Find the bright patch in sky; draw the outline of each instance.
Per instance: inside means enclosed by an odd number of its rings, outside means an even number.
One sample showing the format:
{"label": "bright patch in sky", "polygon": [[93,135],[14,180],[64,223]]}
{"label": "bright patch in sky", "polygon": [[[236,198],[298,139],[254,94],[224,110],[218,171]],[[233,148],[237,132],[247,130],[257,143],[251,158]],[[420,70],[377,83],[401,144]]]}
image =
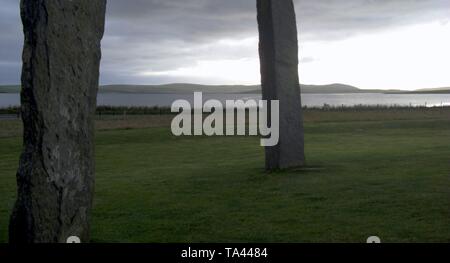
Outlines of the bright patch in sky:
{"label": "bright patch in sky", "polygon": [[[182,67],[171,70],[163,71],[146,71],[139,73],[140,76],[155,77],[170,77],[192,79],[197,79],[196,83],[211,84],[242,85],[250,85],[260,83],[260,70],[258,52],[258,37],[251,37],[242,39],[222,39],[208,44],[203,47],[199,47],[198,53],[214,54],[215,59],[207,59],[204,54],[200,54],[204,58],[193,62],[193,66],[187,67]],[[219,57],[225,57],[223,60]]]}
{"label": "bright patch in sky", "polygon": [[301,54],[314,58],[310,63],[305,63],[300,66],[301,82],[306,83],[324,84],[334,82],[350,84],[361,88],[378,89],[417,89],[450,86],[450,76],[448,72],[450,68],[450,23],[435,23],[420,25],[369,35],[360,36],[342,41],[315,43],[304,43],[301,48]]}
{"label": "bright patch in sky", "polygon": [[203,79],[204,78],[213,80],[205,82],[211,84],[244,85],[249,85],[257,83],[260,81],[259,68],[259,60],[255,58],[244,58],[246,59],[230,60],[207,60],[197,61],[196,65],[192,67],[179,68],[175,70],[156,72],[144,72],[140,75],[147,76],[161,76],[184,77]]}
{"label": "bright patch in sky", "polygon": [[[450,76],[448,72],[450,68],[450,22],[434,22],[432,23],[399,28],[392,30],[357,36],[343,40],[335,41],[312,41],[300,42],[300,78],[302,83],[309,84],[315,84],[344,83],[367,89],[414,89],[450,86]],[[213,84],[258,84],[260,80],[257,36],[244,39],[224,39],[217,42],[217,51],[219,55],[224,45],[237,51],[244,50],[255,50],[246,54],[242,58],[206,59],[195,61],[191,67],[183,67],[166,71],[153,71],[139,72],[139,76],[162,76],[182,78],[198,79],[198,83]]]}

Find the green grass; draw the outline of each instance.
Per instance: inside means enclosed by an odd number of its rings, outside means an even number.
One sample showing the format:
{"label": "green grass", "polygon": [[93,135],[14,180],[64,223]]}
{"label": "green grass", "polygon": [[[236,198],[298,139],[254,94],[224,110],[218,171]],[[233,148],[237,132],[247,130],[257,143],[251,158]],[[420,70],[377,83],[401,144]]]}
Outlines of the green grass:
{"label": "green grass", "polygon": [[[173,137],[168,128],[121,129],[98,131],[96,140],[97,180],[92,226],[93,242],[364,242],[368,236],[377,235],[385,242],[450,242],[450,119],[417,118],[402,120],[340,121],[310,121],[306,123],[306,149],[308,168],[301,170],[280,172],[268,174],[263,171],[264,156],[257,137]],[[6,242],[8,217],[15,198],[15,172],[17,168],[21,139],[15,136],[0,138],[0,242]]]}

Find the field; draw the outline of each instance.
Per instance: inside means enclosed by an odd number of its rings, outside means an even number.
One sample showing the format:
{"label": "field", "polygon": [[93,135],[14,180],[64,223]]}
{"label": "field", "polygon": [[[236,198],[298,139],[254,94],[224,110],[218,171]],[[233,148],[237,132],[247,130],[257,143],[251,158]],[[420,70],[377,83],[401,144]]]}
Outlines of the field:
{"label": "field", "polygon": [[[259,139],[254,137],[173,137],[168,127],[171,115],[102,116],[97,122],[96,149],[97,175],[92,227],[93,242],[364,242],[368,236],[377,235],[385,242],[450,242],[450,108],[419,109],[309,110],[305,113],[307,168],[269,173],[263,171],[264,161],[263,148],[259,146]],[[21,123],[16,120],[0,120],[0,242],[6,242],[8,219],[16,194],[15,177],[21,145]]]}

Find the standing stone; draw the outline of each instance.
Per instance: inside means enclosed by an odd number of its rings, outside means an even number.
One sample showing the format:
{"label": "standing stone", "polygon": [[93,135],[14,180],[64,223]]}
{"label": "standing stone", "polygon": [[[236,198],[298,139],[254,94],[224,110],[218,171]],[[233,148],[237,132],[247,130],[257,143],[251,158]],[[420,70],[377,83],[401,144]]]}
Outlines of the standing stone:
{"label": "standing stone", "polygon": [[260,40],[259,48],[261,65],[261,73],[263,100],[279,100],[280,104],[280,138],[278,146],[266,147],[266,170],[272,170],[303,166],[305,162],[304,151],[304,145],[303,122],[298,71],[298,45],[296,19],[295,14],[294,5],[292,0],[257,0],[258,19]]}
{"label": "standing stone", "polygon": [[18,197],[10,222],[10,243],[65,242],[69,236],[78,236],[82,242],[89,242],[89,224],[94,188],[94,120],[99,77],[99,66],[101,56],[100,43],[104,30],[106,0],[21,0],[21,13],[25,38],[23,54],[22,85],[21,98],[24,129],[24,144],[17,175]]}

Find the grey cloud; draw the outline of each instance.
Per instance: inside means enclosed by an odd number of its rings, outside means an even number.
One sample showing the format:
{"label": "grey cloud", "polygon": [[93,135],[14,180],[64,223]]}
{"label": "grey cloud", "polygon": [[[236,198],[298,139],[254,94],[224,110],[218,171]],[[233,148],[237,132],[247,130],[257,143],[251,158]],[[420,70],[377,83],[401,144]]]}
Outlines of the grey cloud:
{"label": "grey cloud", "polygon": [[310,39],[328,41],[326,40],[344,38],[363,33],[367,34],[374,30],[384,30],[393,27],[398,27],[423,23],[439,20],[447,20],[450,16],[450,2],[447,0],[352,0],[348,1],[340,0],[330,0],[316,1],[296,0],[299,25],[302,38],[306,40]]}
{"label": "grey cloud", "polygon": [[300,63],[309,63],[315,61],[314,57],[303,57],[300,61]]}
{"label": "grey cloud", "polygon": [[[192,65],[200,59],[227,59],[256,57],[258,45],[242,47],[222,45],[214,46],[217,39],[240,39],[257,36],[256,11],[256,0],[108,0],[107,21],[106,33],[103,42],[102,83],[152,83],[186,81],[195,81],[195,79],[176,79],[165,77],[139,77],[135,74],[140,71],[164,71]],[[450,2],[446,0],[295,0],[301,41],[331,41],[369,32],[438,20],[446,24],[450,16]],[[22,45],[22,39],[18,0],[3,0],[0,9],[0,83],[18,83],[20,72],[16,72]],[[303,62],[312,60],[303,57]]]}
{"label": "grey cloud", "polygon": [[[112,23],[108,32],[113,35],[125,35],[131,37],[152,37],[156,39],[160,37],[185,40],[186,41],[206,41],[210,38],[228,36],[236,37],[247,34],[256,34],[256,0],[248,0],[133,0],[129,1],[117,0],[109,0],[109,6],[108,11],[109,19]],[[322,40],[328,40],[332,38],[346,37],[355,33],[367,32],[369,30],[419,23],[437,19],[448,19],[450,15],[450,2],[446,0],[294,0],[298,16],[300,32],[308,38],[314,38]],[[140,31],[143,35],[137,36]]]}
{"label": "grey cloud", "polygon": [[19,5],[17,0],[3,0],[0,9],[0,84],[14,84],[19,83],[21,67],[20,63],[21,59],[21,49],[23,40],[21,23],[19,13]]}

